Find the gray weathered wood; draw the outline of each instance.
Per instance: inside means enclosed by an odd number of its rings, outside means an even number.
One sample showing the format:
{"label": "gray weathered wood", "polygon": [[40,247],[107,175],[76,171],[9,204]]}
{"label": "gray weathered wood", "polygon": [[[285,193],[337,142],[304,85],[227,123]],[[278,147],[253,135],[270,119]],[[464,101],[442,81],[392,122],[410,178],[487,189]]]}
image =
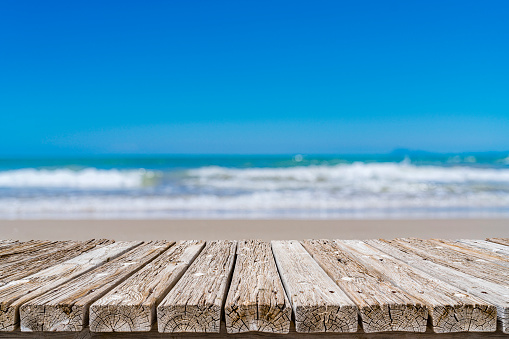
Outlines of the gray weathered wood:
{"label": "gray weathered wood", "polygon": [[157,308],[157,319],[159,332],[219,332],[222,306],[226,297],[227,289],[233,266],[235,255],[236,241],[214,241],[207,243],[205,248]]}
{"label": "gray weathered wood", "polygon": [[496,243],[506,246],[509,246],[509,238],[487,238],[486,240]]}
{"label": "gray weathered wood", "polygon": [[15,255],[20,261],[17,261],[6,263],[0,267],[0,286],[8,283],[12,281],[20,279],[62,262],[77,256],[98,246],[104,246],[113,242],[109,240],[99,239],[101,240],[91,240],[84,242],[70,242],[65,244],[59,243],[53,248],[56,250],[49,250],[45,253],[34,256],[32,252]]}
{"label": "gray weathered wood", "polygon": [[14,332],[0,332],[0,339],[8,338],[9,339],[233,339],[255,339],[270,338],[293,339],[390,339],[485,339],[506,339],[509,337],[500,331],[485,333],[466,332],[452,333],[447,333],[438,335],[429,328],[425,333],[394,332],[388,333],[365,333],[361,331],[354,333],[300,333],[296,332],[292,321],[289,334],[283,335],[276,335],[272,333],[260,332],[249,332],[233,334],[228,334],[225,328],[225,324],[222,320],[220,333],[209,333],[205,334],[201,333],[158,333],[156,327],[149,332],[114,333],[108,332],[92,332],[87,328],[80,332],[22,332],[18,330]]}
{"label": "gray weathered wood", "polygon": [[25,242],[19,242],[12,245],[7,246],[0,248],[0,262],[8,258],[13,255],[21,254],[26,253],[37,250],[41,248],[46,248],[56,243],[56,241],[40,240],[33,240]]}
{"label": "gray weathered wood", "polygon": [[[484,300],[477,304],[476,308],[471,306],[472,302],[465,304],[465,309],[458,313],[458,309],[450,311],[465,324],[469,321],[469,331],[477,331],[488,330],[493,323],[493,307],[489,308],[490,303],[496,306],[498,310],[502,326],[506,331],[509,327],[509,285],[505,279],[506,259],[506,251],[509,247],[498,243],[475,241],[475,244],[458,241],[443,241],[439,239],[421,242],[428,246],[432,246],[432,250],[428,251],[429,247],[424,247],[419,239],[417,248],[408,249],[407,245],[402,245],[398,248],[382,242],[393,250],[395,254],[388,257],[400,263],[405,262],[413,267],[421,274],[427,274],[456,287],[462,293],[456,293],[455,297],[472,298],[469,294]],[[57,254],[67,252],[77,242],[59,242],[37,241],[27,242],[25,249],[19,247],[20,243],[4,241],[0,241],[0,281],[1,279],[1,272],[5,272],[6,279],[14,279],[11,282],[21,286],[17,292],[25,291],[23,295],[18,298],[5,292],[5,287],[18,288],[10,283],[0,288],[0,310],[10,312],[8,303],[2,303],[3,296],[12,297],[18,307],[22,304],[21,299],[25,298],[29,304],[38,297],[42,298],[52,293],[46,289],[49,285],[51,290],[57,290],[75,281],[80,281],[90,274],[84,273],[79,273],[65,282],[49,279],[43,282],[32,278],[33,272],[27,275],[26,270],[31,269],[45,271],[49,269],[37,267],[37,262],[44,263],[43,258],[48,260],[53,259],[58,267],[64,259],[57,260],[54,258]],[[114,334],[90,332],[87,327],[73,335],[68,332],[53,333],[47,335],[59,337],[89,338],[129,336],[134,339],[138,334],[132,333]],[[201,335],[195,335],[187,333],[159,334],[153,331],[138,335],[145,338],[162,336],[169,337],[182,338],[200,337]],[[376,272],[375,268],[364,263],[367,259],[355,252],[353,248],[347,246],[348,250],[341,251],[353,259],[358,259],[359,264],[369,269],[371,273]],[[118,277],[113,281],[113,285],[105,290],[110,290],[115,284],[119,286],[138,275],[144,269],[138,268],[125,276]],[[45,336],[44,332],[23,333],[18,331],[6,334],[10,337],[16,338],[23,337],[28,338]],[[385,335],[368,334],[360,332],[352,334],[337,334],[341,337],[381,338]],[[271,334],[264,334],[260,332],[248,332],[244,334],[232,334],[227,337],[266,337]],[[298,333],[291,329],[288,337],[315,337],[330,336],[331,334],[317,334],[317,335]],[[419,336],[425,338],[433,334],[427,332],[422,334],[414,333],[406,335],[399,332],[391,332],[390,337]],[[444,262],[448,260],[458,267],[457,269],[439,264],[435,261],[440,259]],[[223,328],[219,334],[208,334],[209,337],[226,337],[225,324],[221,324]],[[462,333],[457,335],[451,334],[442,337],[468,337],[475,334]],[[494,334],[484,332],[481,337],[501,336],[500,331]],[[461,312],[468,313],[472,316],[469,320]],[[68,295],[78,292],[67,289]],[[0,312],[0,321],[5,316],[4,312]],[[150,265],[165,254],[161,255],[147,265]],[[24,275],[11,278],[13,273]],[[85,300],[87,296],[80,296],[76,299]],[[474,276],[463,272],[469,269]],[[152,288],[160,288],[157,282]],[[384,275],[378,272],[383,279],[387,280]],[[70,311],[75,305],[68,305]],[[483,279],[479,278],[479,274],[483,274]],[[74,274],[74,271],[69,270],[69,274]],[[393,287],[397,285],[393,280],[392,282]],[[481,310],[488,303],[488,308]],[[46,318],[53,318],[47,313]],[[97,292],[91,290],[91,295]],[[6,336],[0,333],[0,338]],[[441,255],[445,250],[446,256]],[[494,275],[487,275],[490,271]],[[366,277],[359,276],[359,280]],[[97,293],[103,295],[105,291]],[[406,239],[399,240],[404,243]],[[222,298],[224,302],[225,292]],[[330,271],[336,269],[331,267]],[[502,269],[502,276],[499,269]],[[97,296],[91,299],[96,300]],[[415,253],[420,251],[420,255]],[[314,256],[318,261],[318,256]],[[240,263],[236,266],[240,268]],[[433,260],[424,257],[433,258]]]}
{"label": "gray weathered wood", "polygon": [[96,332],[127,332],[150,331],[156,319],[156,306],[167,294],[198,255],[205,244],[203,241],[180,241],[148,264],[142,269],[90,306],[90,330]]}
{"label": "gray weathered wood", "polygon": [[438,333],[470,331],[481,332],[492,331],[496,330],[496,307],[479,298],[470,295],[464,291],[440,280],[435,277],[392,257],[385,253],[361,241],[351,240],[335,240],[343,250],[351,250],[355,257],[381,274],[387,279],[427,305],[433,330]]}
{"label": "gray weathered wood", "polygon": [[480,248],[499,254],[509,257],[509,247],[495,243],[483,240],[460,239],[459,239],[456,241],[470,246],[474,246]]}
{"label": "gray weathered wood", "polygon": [[259,240],[244,240],[238,242],[237,257],[231,284],[225,306],[225,320],[228,333],[236,333],[254,331],[278,333],[288,333],[291,319],[291,307],[286,295],[278,273],[272,252],[270,243]]}
{"label": "gray weathered wood", "polygon": [[450,249],[463,254],[467,256],[471,259],[476,260],[475,258],[483,259],[502,266],[509,268],[509,256],[501,254],[482,248],[455,241],[446,240],[438,239],[430,239],[430,242]]}
{"label": "gray weathered wood", "polygon": [[509,283],[509,268],[496,264],[488,260],[480,258],[473,253],[469,255],[453,250],[442,244],[437,244],[427,240],[412,238],[399,238],[390,241],[391,244],[399,248],[406,248],[412,250],[415,254],[444,266],[452,268],[473,276],[499,284],[506,285]]}
{"label": "gray weathered wood", "polygon": [[400,331],[425,332],[427,327],[428,312],[426,306],[420,301],[393,284],[377,272],[364,265],[348,252],[340,248],[331,240],[306,240],[301,243],[324,270],[359,308],[363,330],[367,333],[389,331]]}
{"label": "gray weathered wood", "polygon": [[19,321],[19,307],[24,303],[94,268],[126,252],[132,248],[139,245],[142,242],[119,242],[97,248],[61,263],[21,279],[9,282],[9,283],[0,287],[0,321],[0,331],[14,331]]}
{"label": "gray weathered wood", "polygon": [[356,306],[347,296],[320,267],[298,241],[272,241],[272,247],[277,266],[285,289],[292,306],[295,317],[296,332],[355,332],[358,328],[358,310]]}
{"label": "gray weathered wood", "polygon": [[80,243],[77,241],[54,241],[52,242],[48,242],[35,247],[30,250],[23,251],[7,256],[2,257],[0,260],[0,269],[14,262],[20,263],[24,261],[41,255],[46,255],[56,251],[67,246],[74,245]]}
{"label": "gray weathered wood", "polygon": [[0,250],[1,250],[15,246],[20,243],[20,241],[14,240],[1,240],[0,245]]}
{"label": "gray weathered wood", "polygon": [[20,307],[20,323],[22,331],[81,331],[88,323],[88,314],[89,306],[121,282],[153,259],[173,244],[163,241],[156,241],[143,244],[109,262],[79,276],[70,281],[27,302]]}
{"label": "gray weathered wood", "polygon": [[0,246],[7,245],[11,245],[15,243],[19,243],[19,241],[18,240],[8,239],[4,239],[0,240]]}
{"label": "gray weathered wood", "polygon": [[411,250],[401,249],[390,245],[389,241],[383,240],[368,240],[367,243],[372,246],[431,275],[460,289],[489,302],[497,307],[497,315],[502,326],[502,330],[508,332],[509,330],[509,287],[496,284],[471,276],[451,268],[440,265],[414,254]]}

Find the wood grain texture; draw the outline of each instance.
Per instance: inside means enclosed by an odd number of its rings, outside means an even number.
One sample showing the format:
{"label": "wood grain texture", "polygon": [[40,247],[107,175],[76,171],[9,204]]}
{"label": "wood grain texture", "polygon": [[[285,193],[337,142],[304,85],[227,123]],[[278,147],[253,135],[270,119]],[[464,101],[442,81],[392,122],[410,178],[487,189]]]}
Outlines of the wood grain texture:
{"label": "wood grain texture", "polygon": [[[9,241],[3,240],[0,244],[0,251],[4,250],[5,249],[11,248],[11,247],[15,246],[21,242],[17,241]],[[0,257],[0,263],[2,260],[1,255]]]}
{"label": "wood grain texture", "polygon": [[233,276],[225,306],[225,320],[228,333],[237,333],[255,331],[274,333],[288,333],[291,320],[291,307],[286,295],[277,270],[270,243],[259,240],[244,240],[238,242],[237,255]]}
{"label": "wood grain texture", "polygon": [[499,284],[504,285],[508,284],[509,280],[509,268],[496,264],[488,260],[479,258],[474,252],[470,255],[453,250],[442,244],[436,244],[431,241],[413,238],[400,238],[389,241],[394,247],[410,249],[414,253],[426,259],[437,263],[441,265],[449,267],[479,278]]}
{"label": "wood grain texture", "polygon": [[[62,295],[70,296],[74,293],[77,300],[90,300],[89,304],[102,296],[106,297],[129,280],[133,279],[131,283],[126,285],[128,289],[132,289],[134,295],[141,291],[142,296],[138,295],[133,298],[139,300],[157,300],[145,309],[152,308],[152,313],[146,312],[145,319],[152,318],[143,322],[146,329],[153,325],[151,331],[140,333],[107,333],[92,332],[86,326],[86,320],[80,323],[81,328],[73,332],[23,332],[17,331],[0,333],[0,338],[81,338],[150,338],[154,337],[163,338],[198,338],[204,335],[199,333],[158,333],[155,329],[158,324],[153,324],[154,308],[169,289],[168,285],[173,285],[178,278],[182,276],[184,270],[172,269],[168,271],[157,268],[147,268],[177,246],[173,247],[161,254],[162,250],[144,263],[133,269],[135,260],[123,262],[127,267],[104,271],[99,270],[121,259],[110,253],[87,258],[77,253],[70,255],[72,247],[82,243],[71,241],[60,242],[42,241],[28,242],[24,248],[20,246],[20,242],[4,241],[0,240],[0,272],[5,272],[5,279],[10,279],[0,289],[0,326],[3,326],[6,314],[15,318],[13,329],[19,319],[19,314],[12,311],[32,304],[34,300],[46,298],[49,305],[59,297],[48,297],[54,291],[68,291]],[[407,244],[409,239],[400,239],[391,245],[391,241],[371,240],[362,243],[372,249],[388,256],[380,257],[385,265],[388,260],[413,268],[421,276],[426,274],[457,291],[454,295],[446,295],[462,307],[452,307],[445,312],[443,322],[447,322],[454,318],[461,326],[452,322],[447,326],[468,328],[469,333],[465,332],[449,332],[439,337],[446,338],[481,338],[504,337],[503,331],[509,333],[509,285],[499,271],[508,269],[506,265],[506,254],[509,246],[489,241],[471,240],[464,242],[462,240],[448,241],[437,239],[426,241],[417,240],[415,248]],[[311,259],[314,265],[319,265],[309,256],[311,252],[316,260],[322,255],[332,262],[329,268],[320,263],[330,277],[339,269],[332,264],[334,260],[340,259],[348,263],[341,267],[345,271],[339,271],[347,278],[355,277],[354,283],[342,285],[342,289],[335,285],[340,291],[348,291],[347,285],[353,290],[353,286],[357,286],[361,293],[357,292],[360,296],[367,292],[366,285],[372,288],[375,283],[372,277],[378,278],[405,293],[422,305],[430,306],[421,300],[422,296],[414,295],[397,284],[399,271],[395,269],[391,279],[375,268],[378,264],[376,259],[371,267],[367,263],[369,255],[359,253],[348,241],[344,242],[345,249],[340,246],[341,241],[336,242],[328,241],[323,242],[315,241],[307,241],[315,245],[319,244],[314,254],[306,242],[302,242],[308,249],[309,253],[304,251]],[[355,333],[295,333],[295,325],[291,324],[289,333],[284,338],[320,338],[324,337],[367,338],[385,338],[389,336],[399,338],[430,338],[435,336],[428,328],[426,333],[407,333],[396,331],[389,334],[377,333],[366,333],[362,331]],[[213,338],[235,337],[252,338],[270,337],[273,333],[251,332],[228,334],[224,323],[216,324],[213,329],[221,328],[214,333],[208,333],[206,337]],[[240,243],[237,267],[250,267],[252,271],[266,272],[264,265],[258,263],[268,258],[260,253],[258,258],[253,251],[246,255],[256,258],[256,264],[249,266],[248,260],[241,263],[239,259],[242,247]],[[109,274],[113,271],[121,273],[106,288],[105,278],[100,276],[90,280],[90,272],[97,271]],[[152,279],[145,279],[148,287],[138,291],[134,285],[144,280],[140,273],[146,269],[152,273]],[[422,284],[422,277],[411,276],[413,279],[428,290],[443,292],[436,284]],[[263,290],[263,286],[267,286],[266,282],[245,283],[245,274],[241,274],[237,285],[245,284],[254,286],[259,283],[259,290]],[[375,297],[377,293],[371,293],[366,297],[357,298],[352,295],[352,299],[359,305]],[[228,278],[231,274],[234,260],[232,258],[224,289],[219,306],[224,301],[228,284]],[[207,290],[203,287],[203,299],[216,300],[208,294],[214,294],[217,298],[217,289]],[[50,312],[43,310],[35,317],[45,317],[50,321],[57,321],[58,316],[53,317]],[[81,256],[80,264],[73,269],[69,266],[62,266],[67,262],[71,262]],[[51,271],[55,267],[60,267],[60,277],[47,273],[39,275],[45,271]],[[496,325],[496,314],[498,312],[501,328],[496,332],[486,332],[494,329]],[[221,261],[221,259],[208,257],[209,263],[206,267],[216,274],[217,270],[211,268],[210,261]],[[88,285],[88,292],[84,286],[97,281],[104,283],[96,288]],[[58,253],[69,255],[70,260],[61,259],[55,259]],[[176,260],[176,265],[181,268],[189,266],[190,259],[183,264]],[[455,265],[462,268],[456,268],[438,263],[438,260],[449,261],[449,265]],[[69,297],[67,309],[71,314],[74,305]],[[330,252],[334,247],[325,250],[321,247],[331,245],[337,246],[337,250]],[[495,267],[499,268],[493,276],[485,275]],[[258,274],[258,279],[262,280],[267,279],[268,274]],[[73,319],[86,319],[86,313],[79,316],[74,315]],[[368,273],[362,275],[358,265],[365,268]],[[46,268],[37,267],[37,262],[51,266]],[[159,298],[151,299],[156,294],[158,289],[162,294]],[[286,261],[291,262],[300,261],[293,256]],[[141,251],[137,244],[130,248],[136,247],[132,252]],[[250,290],[244,289],[246,293],[250,292],[255,293],[257,287]],[[216,256],[222,251],[213,251],[210,256]],[[189,321],[185,321],[180,324],[189,328]],[[386,286],[374,286],[380,290],[385,291]],[[50,265],[46,260],[54,259],[55,263]],[[215,307],[210,301],[208,310]],[[11,278],[14,273],[24,275]],[[212,313],[204,312],[204,319]],[[25,273],[31,269],[38,270],[31,273]],[[232,279],[232,290],[236,290],[234,284]],[[394,314],[391,310],[390,317],[394,319]],[[469,269],[472,273],[468,274],[464,271]],[[485,274],[482,279],[477,274]],[[431,315],[431,325],[435,324]],[[42,320],[42,330],[46,321]],[[75,290],[66,285],[77,287]],[[195,273],[204,273],[204,269]],[[160,266],[165,266],[161,259]],[[86,265],[94,266],[86,269]],[[479,273],[478,267],[484,271]],[[201,311],[208,308],[202,306]],[[430,307],[431,312],[437,310]],[[258,304],[263,300],[259,297]],[[219,282],[215,286],[222,286]],[[425,299],[429,297],[425,292]],[[256,278],[256,273],[251,275]],[[432,327],[435,332],[437,327]],[[431,250],[426,246],[432,246]],[[93,252],[89,249],[84,251]],[[298,281],[302,284],[307,282]],[[111,321],[117,323],[116,319]],[[359,275],[355,276],[356,271]]]}
{"label": "wood grain texture", "polygon": [[361,261],[384,276],[384,278],[390,281],[428,306],[428,310],[433,330],[438,333],[471,331],[478,332],[494,331],[496,327],[496,307],[479,298],[470,295],[464,291],[440,280],[381,251],[361,241],[351,240],[335,240],[342,249],[347,250],[351,249],[352,253]]}
{"label": "wood grain texture", "polygon": [[96,332],[92,332],[87,328],[80,332],[22,332],[18,330],[14,332],[0,332],[0,339],[111,339],[233,339],[250,339],[273,338],[296,339],[322,339],[326,338],[333,339],[388,339],[392,338],[401,339],[494,339],[508,339],[507,335],[498,330],[496,332],[484,333],[467,332],[438,334],[434,333],[429,327],[425,333],[396,332],[384,333],[364,333],[361,331],[354,333],[300,333],[296,332],[292,321],[289,334],[283,335],[276,335],[272,333],[260,332],[248,332],[233,334],[226,333],[225,323],[221,321],[221,328],[219,333],[159,333],[156,328],[148,332],[115,333],[107,332],[100,333]]}
{"label": "wood grain texture", "polygon": [[475,258],[483,259],[502,266],[509,268],[509,256],[501,254],[482,248],[455,241],[438,239],[430,239],[430,242],[435,244],[439,246],[443,246],[447,248],[463,254],[467,256],[471,259],[476,260]]}
{"label": "wood grain texture", "polygon": [[[14,240],[1,240],[0,245],[0,251],[11,247],[15,246],[20,243],[20,241]],[[1,256],[0,259],[1,261]]]}
{"label": "wood grain texture", "polygon": [[473,246],[479,248],[509,257],[509,246],[506,246],[491,242],[483,240],[460,239],[459,239],[458,238],[457,242],[471,246]]}
{"label": "wood grain texture", "polygon": [[492,242],[500,244],[505,246],[509,246],[509,238],[488,238],[485,240]]}
{"label": "wood grain texture", "polygon": [[56,241],[42,240],[30,240],[32,241],[13,243],[15,244],[7,243],[7,246],[0,248],[0,262],[7,259],[11,256],[19,254],[27,253],[41,248],[46,248],[51,245],[56,243]]}
{"label": "wood grain texture", "polygon": [[363,329],[366,333],[392,331],[426,332],[428,313],[426,306],[420,301],[393,284],[376,271],[364,265],[348,252],[344,251],[333,240],[306,240],[301,242],[306,249],[324,270],[359,308]]}
{"label": "wood grain texture", "polygon": [[20,307],[20,323],[22,331],[81,331],[88,323],[88,314],[89,306],[118,284],[141,268],[173,244],[165,241],[153,241],[141,245],[115,259],[77,277],[70,281],[27,302]]}
{"label": "wood grain texture", "polygon": [[24,303],[94,268],[126,252],[132,248],[142,243],[140,242],[118,242],[108,245],[99,247],[56,265],[21,279],[9,282],[9,283],[0,287],[0,327],[0,331],[12,331],[16,329],[19,321],[19,307]]}
{"label": "wood grain texture", "polygon": [[0,248],[2,248],[6,246],[9,246],[20,242],[18,240],[6,239],[2,239],[4,240],[0,240]]}
{"label": "wood grain texture", "polygon": [[205,245],[204,241],[180,241],[151,262],[138,272],[123,282],[103,297],[90,306],[90,329],[94,332],[127,332],[150,331],[156,319],[156,306],[167,294],[198,255]]}
{"label": "wood grain texture", "polygon": [[53,248],[55,250],[47,250],[34,256],[32,252],[20,254],[12,257],[16,257],[20,260],[3,264],[0,268],[0,286],[8,283],[12,281],[20,279],[62,262],[77,256],[98,246],[103,246],[114,242],[108,240],[101,239],[99,240],[91,240],[83,242],[69,242],[65,243],[61,242],[56,244]]}
{"label": "wood grain texture", "polygon": [[358,308],[320,267],[298,241],[272,241],[272,247],[277,266],[284,286],[291,303],[295,318],[296,332],[355,332],[358,328]]}
{"label": "wood grain texture", "polygon": [[157,308],[158,332],[219,332],[222,307],[226,297],[227,289],[235,258],[236,241],[213,241],[207,243],[205,248]]}
{"label": "wood grain texture", "polygon": [[502,330],[506,332],[509,330],[509,287],[496,284],[471,276],[451,268],[440,265],[414,254],[411,250],[399,249],[397,247],[391,246],[389,242],[384,240],[368,240],[367,243],[392,256],[425,272],[466,292],[476,296],[496,306],[497,310],[497,315],[502,326]]}
{"label": "wood grain texture", "polygon": [[61,248],[65,247],[69,245],[74,245],[80,243],[77,241],[52,241],[50,242],[46,242],[29,250],[19,252],[8,256],[4,256],[0,258],[0,269],[9,264],[15,262],[20,263],[26,260],[42,255],[46,255],[53,252],[57,251]]}

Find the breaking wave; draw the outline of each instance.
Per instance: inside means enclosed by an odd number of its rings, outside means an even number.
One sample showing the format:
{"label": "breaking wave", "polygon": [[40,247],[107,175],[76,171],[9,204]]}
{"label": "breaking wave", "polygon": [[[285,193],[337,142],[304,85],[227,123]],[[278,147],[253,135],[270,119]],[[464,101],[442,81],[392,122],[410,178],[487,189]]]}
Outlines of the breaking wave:
{"label": "breaking wave", "polygon": [[0,172],[0,187],[9,188],[69,188],[92,189],[106,189],[133,188],[142,187],[147,180],[154,177],[156,173],[144,169],[136,170],[127,170],[123,171],[116,169],[100,170],[102,169],[88,168],[79,170],[63,169],[38,169],[28,168],[26,169],[21,169],[4,171]]}
{"label": "breaking wave", "polygon": [[417,166],[404,163],[355,163],[333,166],[317,166],[282,168],[255,168],[243,169],[216,167],[205,167],[188,171],[187,182],[192,185],[203,185],[221,188],[264,189],[311,188],[361,188],[376,192],[387,189],[391,190],[397,187],[406,187],[413,191],[413,185],[447,185],[476,184],[483,183],[488,185],[500,183],[509,185],[509,169],[462,167]]}
{"label": "breaking wave", "polygon": [[359,162],[349,164],[284,167],[235,168],[212,166],[184,169],[151,170],[147,169],[106,169],[88,168],[77,170],[67,168],[51,169],[14,169],[0,172],[0,217],[15,218],[175,218],[331,218],[410,217],[414,216],[427,217],[444,216],[448,217],[509,215],[509,168],[454,166],[419,166],[409,163],[369,163]]}

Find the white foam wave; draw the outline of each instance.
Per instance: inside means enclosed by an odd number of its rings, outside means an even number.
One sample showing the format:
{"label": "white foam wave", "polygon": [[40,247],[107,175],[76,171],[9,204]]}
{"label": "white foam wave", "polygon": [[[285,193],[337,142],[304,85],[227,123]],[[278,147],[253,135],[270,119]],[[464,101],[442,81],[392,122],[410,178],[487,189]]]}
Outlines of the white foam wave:
{"label": "white foam wave", "polygon": [[437,185],[484,184],[491,185],[497,183],[509,184],[509,169],[495,169],[464,167],[417,166],[404,163],[355,163],[348,165],[296,167],[288,168],[268,168],[234,169],[218,167],[205,167],[189,171],[186,183],[190,185],[197,185],[220,188],[259,190],[296,189],[302,188],[317,189],[358,189],[372,192],[401,191],[421,191]]}
{"label": "white foam wave", "polygon": [[476,215],[489,214],[495,211],[509,215],[509,195],[499,195],[491,193],[451,197],[407,197],[363,196],[344,199],[324,194],[315,194],[311,192],[262,192],[233,197],[210,195],[180,197],[160,196],[93,196],[42,198],[0,198],[0,217],[5,218],[102,218],[106,217],[123,218],[192,217],[290,217],[295,218],[318,217],[340,217],[356,215],[366,217],[387,214],[393,214],[403,216],[411,216],[417,213],[430,217],[442,213],[459,216],[465,216],[467,212]]}
{"label": "white foam wave", "polygon": [[[282,168],[247,168],[203,167],[160,177],[161,181],[150,190],[141,189],[149,179],[160,176],[160,172],[141,170],[103,170],[92,168],[80,170],[61,169],[51,170],[22,169],[0,172],[0,188],[13,188],[4,196],[0,196],[0,218],[52,218],[56,217],[69,218],[110,217],[114,218],[199,217],[323,217],[328,218],[361,215],[365,217],[387,213],[397,213],[401,216],[407,216],[417,210],[426,217],[435,216],[438,212],[455,213],[459,216],[469,213],[491,213],[495,210],[509,215],[509,169],[462,167],[417,166],[407,163],[355,163],[332,166],[317,166]],[[35,188],[31,194],[16,194],[16,188]],[[63,194],[51,188],[73,188]],[[39,194],[37,188],[50,188]]]}
{"label": "white foam wave", "polygon": [[27,169],[10,170],[0,172],[0,187],[9,188],[66,188],[89,189],[112,189],[135,188],[143,186],[145,178],[154,176],[154,172],[148,172],[144,169],[138,170],[129,170],[123,171],[115,169],[105,170],[90,168],[80,170],[62,169],[56,169],[54,170],[25,168]]}

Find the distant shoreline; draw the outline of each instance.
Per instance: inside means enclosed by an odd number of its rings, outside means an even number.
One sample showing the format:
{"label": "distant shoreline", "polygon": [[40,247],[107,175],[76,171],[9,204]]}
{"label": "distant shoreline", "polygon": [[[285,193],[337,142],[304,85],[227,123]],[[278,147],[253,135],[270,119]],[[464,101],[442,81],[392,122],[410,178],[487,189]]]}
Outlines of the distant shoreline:
{"label": "distant shoreline", "polygon": [[0,220],[0,238],[21,240],[40,239],[62,240],[69,239],[83,240],[94,238],[105,238],[119,240],[158,240],[201,239],[205,240],[222,239],[258,239],[269,240],[286,239],[329,238],[354,239],[411,237],[456,239],[461,238],[482,239],[488,237],[509,237],[509,218],[505,219],[443,219],[399,220]]}

